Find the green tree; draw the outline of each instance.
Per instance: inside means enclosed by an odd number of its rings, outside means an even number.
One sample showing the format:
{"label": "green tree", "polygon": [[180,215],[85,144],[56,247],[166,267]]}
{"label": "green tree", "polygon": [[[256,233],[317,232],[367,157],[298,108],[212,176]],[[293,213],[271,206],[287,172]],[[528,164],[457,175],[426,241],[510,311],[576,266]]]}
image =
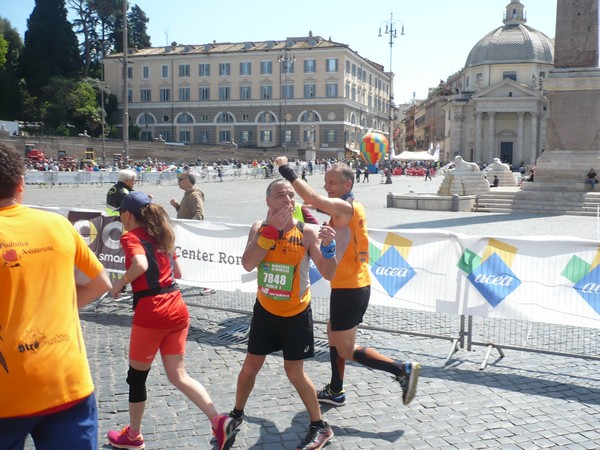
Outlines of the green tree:
{"label": "green tree", "polygon": [[36,0],[36,5],[27,23],[28,28],[25,34],[25,45],[20,61],[20,69],[28,90],[32,96],[40,95],[51,79],[58,77],[74,79],[81,79],[82,63],[78,48],[78,41],[70,23],[67,19],[67,11],[65,5],[65,0]]}
{"label": "green tree", "polygon": [[5,54],[6,62],[0,70],[0,119],[7,120],[23,119],[23,91],[18,74],[18,64],[20,55],[23,49],[23,42],[17,30],[12,26],[8,20],[0,18],[0,36],[7,42],[7,50]]}
{"label": "green tree", "polygon": [[[147,24],[149,21],[148,17],[138,5],[134,5],[131,10],[127,15],[128,21],[128,48],[138,48],[138,49],[151,47],[150,37],[147,33]],[[115,46],[115,51],[122,52],[123,48],[122,38],[123,34],[123,27],[122,14],[120,14],[115,17],[114,29],[111,38]]]}
{"label": "green tree", "polygon": [[147,31],[147,24],[149,23],[149,19],[142,9],[136,4],[132,8],[128,16],[130,32],[130,44],[131,48],[143,49],[151,47],[151,41]]}
{"label": "green tree", "polygon": [[8,43],[4,38],[4,37],[0,35],[0,69],[3,68],[6,62],[6,56],[8,52]]}

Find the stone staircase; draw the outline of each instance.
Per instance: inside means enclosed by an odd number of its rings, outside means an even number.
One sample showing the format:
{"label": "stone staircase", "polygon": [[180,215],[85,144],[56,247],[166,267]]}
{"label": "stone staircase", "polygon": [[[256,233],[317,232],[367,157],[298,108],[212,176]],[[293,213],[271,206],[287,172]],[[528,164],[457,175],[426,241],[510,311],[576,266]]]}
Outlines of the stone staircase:
{"label": "stone staircase", "polygon": [[[566,190],[563,185],[560,190],[540,189],[524,189],[508,187],[502,187],[491,189],[489,193],[479,194],[475,202],[474,211],[496,213],[516,213],[569,215],[590,216],[596,216],[600,207],[600,184],[595,191],[590,191],[590,187],[584,183],[576,183]],[[532,182],[531,187],[536,184]]]}

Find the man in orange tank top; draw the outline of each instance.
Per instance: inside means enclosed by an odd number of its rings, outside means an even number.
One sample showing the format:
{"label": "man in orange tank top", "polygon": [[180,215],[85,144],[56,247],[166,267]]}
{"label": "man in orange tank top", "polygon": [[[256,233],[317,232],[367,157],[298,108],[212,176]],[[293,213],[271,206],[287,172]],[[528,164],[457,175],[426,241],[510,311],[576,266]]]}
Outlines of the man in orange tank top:
{"label": "man in orange tank top", "polygon": [[295,194],[289,182],[279,179],[269,185],[266,192],[268,211],[266,221],[257,221],[252,225],[242,260],[243,268],[249,272],[257,269],[257,295],[249,335],[247,354],[238,378],[235,407],[230,413],[237,426],[241,425],[245,406],[267,354],[282,350],[286,375],[298,393],[308,412],[311,421],[307,437],[296,447],[300,449],[320,449],[332,438],[333,432],[328,423],[323,420],[314,385],[304,370],[303,360],[314,356],[314,340],[310,290],[309,263],[311,258],[325,279],[332,279],[337,266],[335,236],[333,228],[324,226],[319,229],[304,224],[293,217],[295,206]]}
{"label": "man in orange tank top", "polygon": [[392,373],[402,389],[403,404],[408,405],[415,396],[420,369],[420,364],[416,362],[393,360],[370,348],[356,345],[356,334],[358,326],[362,321],[370,300],[370,272],[368,262],[368,237],[364,207],[354,199],[352,191],[354,180],[354,172],[347,164],[335,163],[325,174],[325,187],[328,197],[317,194],[309,185],[298,178],[289,166],[286,157],[278,157],[275,162],[279,167],[280,174],[291,183],[296,193],[308,204],[330,215],[330,224],[336,232],[338,266],[335,276],[331,279],[330,318],[328,322],[328,334],[332,372],[330,383],[317,393],[319,401],[337,406],[344,405],[346,398],[343,383],[346,360],[353,361],[374,369]]}

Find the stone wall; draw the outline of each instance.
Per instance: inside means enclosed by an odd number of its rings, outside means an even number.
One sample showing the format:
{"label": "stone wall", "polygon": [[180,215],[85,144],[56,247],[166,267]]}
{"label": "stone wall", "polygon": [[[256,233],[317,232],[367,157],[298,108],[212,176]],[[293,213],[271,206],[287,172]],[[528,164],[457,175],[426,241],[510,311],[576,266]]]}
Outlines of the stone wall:
{"label": "stone wall", "polygon": [[[255,159],[260,160],[278,156],[283,152],[279,146],[267,149],[245,148],[236,148],[232,146],[168,145],[163,142],[153,142],[129,141],[129,157],[136,161],[143,161],[149,157],[169,163],[186,163],[195,162],[198,158],[205,162],[210,163],[218,160],[239,158],[243,163]],[[60,137],[48,136],[34,137],[13,136],[6,138],[0,138],[0,142],[9,144],[25,152],[25,144],[34,144],[36,149],[44,150],[46,157],[58,158],[58,150],[65,150],[69,156],[81,158],[85,150],[90,147],[94,149],[97,161],[102,161],[102,142],[101,138],[81,137]],[[107,162],[113,162],[115,154],[121,154],[124,158],[123,141],[114,139],[105,139],[104,150]],[[288,157],[304,157],[302,150],[287,150]]]}

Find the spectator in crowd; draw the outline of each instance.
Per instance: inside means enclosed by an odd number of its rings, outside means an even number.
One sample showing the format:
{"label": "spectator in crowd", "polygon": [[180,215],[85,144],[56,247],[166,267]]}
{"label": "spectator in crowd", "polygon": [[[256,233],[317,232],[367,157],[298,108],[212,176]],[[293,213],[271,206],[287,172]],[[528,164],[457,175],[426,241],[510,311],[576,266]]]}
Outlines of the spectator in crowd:
{"label": "spectator in crowd", "polygon": [[590,184],[591,186],[592,191],[598,182],[597,177],[597,175],[594,169],[592,167],[587,174],[586,179],[586,183]]}
{"label": "spectator in crowd", "polygon": [[[177,212],[177,218],[181,219],[204,220],[204,208],[205,194],[195,186],[196,182],[196,176],[191,170],[187,170],[178,175],[178,180],[179,188],[184,191],[184,195],[180,203],[173,197],[170,202]],[[216,290],[209,288],[200,288],[200,295],[209,295],[214,294]]]}
{"label": "spectator in crowd", "polygon": [[133,189],[137,175],[135,171],[128,169],[124,169],[119,172],[117,182],[109,188],[106,199],[106,213],[110,216],[119,216],[118,210],[123,200]]}

